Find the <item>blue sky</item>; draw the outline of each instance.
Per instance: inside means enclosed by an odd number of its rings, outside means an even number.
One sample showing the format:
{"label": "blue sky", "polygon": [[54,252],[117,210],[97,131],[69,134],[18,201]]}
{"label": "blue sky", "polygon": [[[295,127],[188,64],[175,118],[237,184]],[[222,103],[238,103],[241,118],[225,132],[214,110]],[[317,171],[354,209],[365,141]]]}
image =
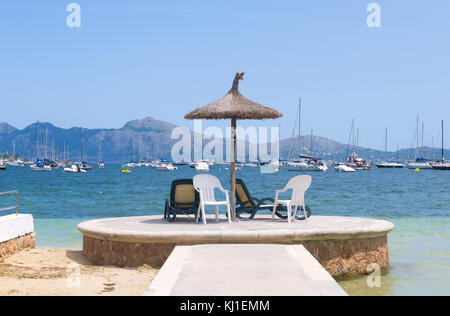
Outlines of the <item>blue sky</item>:
{"label": "blue sky", "polygon": [[[394,149],[398,141],[401,147],[409,147],[414,137],[416,115],[420,116],[425,125],[425,144],[438,143],[441,118],[447,121],[446,147],[450,147],[450,48],[450,4],[449,0],[419,1],[412,0],[378,1],[382,10],[382,26],[378,29],[368,28],[366,6],[373,1],[351,0],[285,1],[157,1],[77,0],[81,7],[81,29],[71,29],[66,26],[66,5],[73,1],[53,0],[31,1],[16,0],[0,3],[0,120],[22,128],[38,119],[64,127],[74,126],[112,128],[120,127],[130,120],[148,116],[193,128],[193,122],[183,120],[184,114],[197,107],[205,105],[223,96],[229,90],[235,71],[246,71],[246,81],[241,84],[241,91],[246,97],[277,109],[285,115],[281,120],[243,122],[244,126],[281,125],[281,137],[290,137],[296,119],[299,96],[303,99],[302,134],[309,134],[312,127],[315,135],[326,136],[342,142],[347,142],[352,117],[360,131],[360,145],[384,149],[384,129],[389,127],[389,148]],[[205,123],[228,127],[229,121]]]}

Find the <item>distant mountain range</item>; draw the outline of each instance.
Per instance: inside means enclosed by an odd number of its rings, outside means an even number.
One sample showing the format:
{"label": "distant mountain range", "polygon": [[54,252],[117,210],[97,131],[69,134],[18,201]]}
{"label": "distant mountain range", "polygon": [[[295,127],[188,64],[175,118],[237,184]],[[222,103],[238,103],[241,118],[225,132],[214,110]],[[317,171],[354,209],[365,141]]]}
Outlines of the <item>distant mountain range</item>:
{"label": "distant mountain range", "polygon": [[[134,160],[159,158],[171,160],[170,153],[172,146],[177,140],[171,140],[171,132],[175,125],[149,117],[144,119],[130,121],[121,128],[117,129],[89,129],[78,127],[67,129],[57,127],[50,123],[39,123],[39,146],[40,158],[44,157],[46,152],[48,158],[55,157],[62,160],[64,151],[64,142],[66,146],[66,159],[74,161],[81,160],[81,148],[82,138],[84,139],[83,154],[85,161],[96,161],[100,158],[106,162],[122,162],[129,161],[132,155]],[[36,122],[20,130],[6,123],[0,123],[0,153],[18,153],[23,158],[36,159]],[[348,146],[324,137],[313,136],[311,141],[311,136],[302,136],[300,140],[302,153],[309,154],[336,160],[344,160]],[[381,159],[396,159],[397,152],[388,152],[367,148],[358,147],[356,150],[358,154],[368,160]],[[298,137],[280,140],[280,153],[282,159],[287,159],[298,153]],[[440,159],[440,149],[425,147],[421,152],[422,157]],[[414,156],[414,150],[403,149],[399,151],[399,159],[404,160]],[[446,150],[445,155],[450,158],[450,151]]]}
{"label": "distant mountain range", "polygon": [[[175,125],[149,118],[127,122],[121,129],[89,129],[78,127],[67,129],[57,127],[50,123],[39,122],[39,146],[40,158],[44,157],[46,152],[48,158],[55,157],[62,160],[64,153],[64,142],[66,146],[66,159],[76,161],[81,160],[81,147],[82,139],[84,140],[83,153],[84,160],[96,161],[100,158],[106,162],[120,162],[129,161],[133,154],[133,160],[142,159],[149,157],[170,158],[170,150],[173,143],[171,139],[171,132]],[[15,152],[21,156],[34,160],[36,156],[36,122],[20,130],[6,123],[0,123],[0,153],[13,153],[15,142]],[[131,145],[133,149],[131,154]]]}
{"label": "distant mountain range", "polygon": [[[313,136],[311,142],[311,135],[307,136],[301,136],[300,141],[301,153],[333,160],[337,160],[341,161],[345,160],[347,153],[351,154],[353,149],[352,145],[339,143],[325,137]],[[355,151],[359,156],[364,158],[369,161],[374,160],[398,160],[404,160],[414,159],[416,149],[414,148],[401,149],[398,151],[390,151],[386,152],[379,150],[356,146]],[[298,137],[280,140],[280,154],[285,160],[298,154],[298,146],[299,138]],[[419,148],[418,156],[427,159],[439,160],[441,157],[441,148],[422,147],[424,148]],[[444,151],[444,156],[450,159],[450,150],[446,149]]]}

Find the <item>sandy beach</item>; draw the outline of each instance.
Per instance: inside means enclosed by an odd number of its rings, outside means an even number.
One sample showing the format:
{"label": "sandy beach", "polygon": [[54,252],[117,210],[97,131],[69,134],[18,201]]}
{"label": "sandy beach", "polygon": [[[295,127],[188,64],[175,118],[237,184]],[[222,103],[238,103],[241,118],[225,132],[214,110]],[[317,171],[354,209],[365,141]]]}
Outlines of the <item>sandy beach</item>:
{"label": "sandy beach", "polygon": [[93,265],[90,261],[83,257],[81,251],[77,250],[38,248],[25,250],[10,257],[0,262],[0,296],[10,295],[50,296],[139,296],[149,286],[158,270],[145,266],[134,268],[103,267]]}

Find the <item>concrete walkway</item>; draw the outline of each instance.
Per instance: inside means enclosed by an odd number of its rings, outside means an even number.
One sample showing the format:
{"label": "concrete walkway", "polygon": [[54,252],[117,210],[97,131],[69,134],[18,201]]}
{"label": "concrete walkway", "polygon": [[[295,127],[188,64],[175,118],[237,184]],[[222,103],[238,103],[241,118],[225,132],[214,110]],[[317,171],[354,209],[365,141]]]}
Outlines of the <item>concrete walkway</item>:
{"label": "concrete walkway", "polygon": [[144,295],[151,296],[262,296],[342,296],[348,295],[344,291],[327,272],[303,246],[297,245],[239,244],[212,244],[214,245],[177,246],[153,281]]}

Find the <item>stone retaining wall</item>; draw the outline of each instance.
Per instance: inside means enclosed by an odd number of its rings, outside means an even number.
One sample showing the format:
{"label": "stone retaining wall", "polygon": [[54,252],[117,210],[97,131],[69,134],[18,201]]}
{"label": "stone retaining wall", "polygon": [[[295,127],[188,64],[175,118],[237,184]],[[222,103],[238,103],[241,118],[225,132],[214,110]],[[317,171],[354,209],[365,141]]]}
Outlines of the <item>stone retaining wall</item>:
{"label": "stone retaining wall", "polygon": [[0,242],[0,261],[5,258],[14,254],[15,253],[28,248],[28,249],[35,248],[36,244],[36,240],[35,236],[36,236],[34,232],[21,236],[20,236],[10,240],[2,242]]}
{"label": "stone retaining wall", "polygon": [[111,265],[123,267],[135,267],[147,264],[155,268],[161,268],[177,244],[167,243],[141,243],[114,241],[98,239],[87,236],[83,236],[83,255],[94,263],[98,265],[106,266]]}
{"label": "stone retaining wall", "polygon": [[[355,239],[337,240],[303,241],[298,243],[303,245],[322,265],[335,279],[345,279],[367,274],[371,272],[367,270],[368,266],[372,264],[377,264],[383,272],[386,272],[389,266],[389,260],[387,236],[382,237]],[[126,267],[133,267],[145,264],[151,265],[152,267],[159,268],[163,265],[177,244],[173,243],[136,243],[130,242],[105,240],[84,236],[83,239],[83,255],[89,259],[94,263],[100,265],[112,265]]]}
{"label": "stone retaining wall", "polygon": [[303,245],[322,265],[334,278],[339,280],[352,278],[357,276],[370,274],[373,270],[369,266],[377,265],[380,269],[382,273],[387,273],[389,266],[389,257],[387,236],[377,237],[378,238],[360,239],[336,240],[312,241],[304,241]]}

